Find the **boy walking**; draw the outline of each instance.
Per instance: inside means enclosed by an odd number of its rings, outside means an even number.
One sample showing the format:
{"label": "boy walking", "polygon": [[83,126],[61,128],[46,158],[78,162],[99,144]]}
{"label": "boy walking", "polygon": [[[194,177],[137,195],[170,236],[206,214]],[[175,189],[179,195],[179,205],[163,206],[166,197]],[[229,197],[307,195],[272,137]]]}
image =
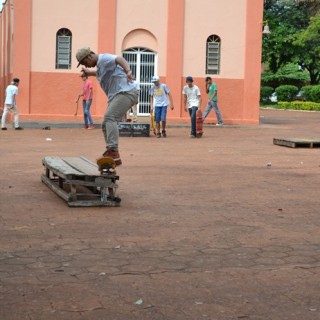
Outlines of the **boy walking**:
{"label": "boy walking", "polygon": [[154,84],[149,93],[150,97],[151,111],[155,110],[154,111],[155,120],[156,124],[156,134],[157,138],[161,138],[160,127],[160,121],[162,124],[162,135],[165,139],[166,135],[166,121],[167,109],[168,105],[172,111],[174,108],[172,96],[169,89],[167,85],[160,83],[160,80],[158,76],[153,76],[151,82]]}
{"label": "boy walking", "polygon": [[217,120],[217,124],[215,125],[223,125],[223,122],[220,110],[217,103],[218,102],[217,93],[217,88],[216,84],[212,82],[212,78],[210,77],[206,77],[206,91],[209,95],[209,100],[204,113],[203,116],[203,121],[204,121],[212,109],[214,109],[216,116]]}
{"label": "boy walking", "polygon": [[18,78],[14,78],[10,85],[7,86],[6,91],[6,96],[4,104],[4,109],[3,114],[1,120],[1,130],[7,130],[6,125],[6,118],[8,113],[11,112],[14,114],[14,124],[15,130],[23,130],[23,128],[19,126],[19,116],[17,107],[16,102],[16,97],[18,94],[18,88],[20,80]]}
{"label": "boy walking", "polygon": [[186,81],[187,85],[185,86],[184,87],[182,92],[184,97],[184,105],[185,111],[189,111],[189,113],[191,120],[191,131],[190,138],[196,138],[196,113],[199,107],[200,110],[202,101],[200,90],[197,86],[193,84],[193,79],[190,75],[186,79]]}

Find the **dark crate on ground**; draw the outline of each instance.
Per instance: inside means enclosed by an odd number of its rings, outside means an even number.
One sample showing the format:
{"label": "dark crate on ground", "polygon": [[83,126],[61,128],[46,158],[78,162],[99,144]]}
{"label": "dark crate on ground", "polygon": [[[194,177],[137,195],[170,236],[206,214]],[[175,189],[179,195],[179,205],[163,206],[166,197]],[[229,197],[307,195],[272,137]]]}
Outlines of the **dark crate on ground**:
{"label": "dark crate on ground", "polygon": [[118,125],[119,131],[119,135],[122,137],[149,137],[150,135],[150,124],[144,123],[137,123],[119,122]]}
{"label": "dark crate on ground", "polygon": [[119,124],[118,122],[119,134],[122,137],[131,137],[132,135],[132,128],[131,123],[125,122],[120,122]]}
{"label": "dark crate on ground", "polygon": [[294,148],[320,148],[320,139],[318,140],[312,139],[292,138],[274,138],[272,142],[276,145]]}

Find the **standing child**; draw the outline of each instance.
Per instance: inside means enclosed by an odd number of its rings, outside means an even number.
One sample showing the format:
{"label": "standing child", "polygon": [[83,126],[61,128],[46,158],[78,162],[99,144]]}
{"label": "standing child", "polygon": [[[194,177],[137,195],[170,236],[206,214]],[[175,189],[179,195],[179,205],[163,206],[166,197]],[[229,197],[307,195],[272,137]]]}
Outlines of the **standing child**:
{"label": "standing child", "polygon": [[84,125],[86,129],[94,129],[93,122],[90,111],[91,103],[92,105],[93,95],[93,85],[91,80],[89,80],[87,75],[82,73],[81,77],[84,82],[83,87],[83,93],[78,96],[83,96],[83,102],[82,100],[84,119]]}
{"label": "standing child", "polygon": [[14,114],[14,124],[15,130],[23,130],[23,128],[19,126],[19,118],[18,109],[16,103],[16,97],[18,94],[18,88],[20,81],[18,78],[14,78],[10,85],[7,86],[6,91],[6,96],[4,104],[4,109],[1,121],[1,130],[7,130],[6,125],[6,118],[8,113],[11,112]]}
{"label": "standing child", "polygon": [[196,113],[199,107],[200,110],[202,101],[200,90],[197,86],[193,84],[193,78],[189,75],[186,79],[186,81],[187,85],[185,86],[184,87],[182,92],[184,97],[184,105],[185,111],[189,111],[189,113],[191,120],[191,131],[190,138],[196,138]]}
{"label": "standing child", "polygon": [[172,96],[169,89],[167,85],[160,83],[160,80],[158,76],[153,76],[151,82],[154,84],[149,93],[150,97],[151,109],[152,112],[154,109],[154,113],[156,125],[156,134],[157,138],[161,138],[160,127],[160,121],[162,124],[162,136],[166,138],[166,121],[167,109],[168,105],[172,111],[174,108]]}

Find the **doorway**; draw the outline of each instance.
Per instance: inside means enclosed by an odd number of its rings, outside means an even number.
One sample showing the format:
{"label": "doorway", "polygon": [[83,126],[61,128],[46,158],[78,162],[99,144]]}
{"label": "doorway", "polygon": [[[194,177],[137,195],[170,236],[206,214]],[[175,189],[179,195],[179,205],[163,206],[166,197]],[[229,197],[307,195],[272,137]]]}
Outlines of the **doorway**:
{"label": "doorway", "polygon": [[156,53],[148,49],[144,48],[137,47],[128,49],[123,52],[123,57],[127,60],[129,64],[133,74],[140,85],[140,93],[139,102],[137,106],[137,114],[141,116],[146,116],[150,114],[150,110],[149,91],[152,85],[151,80],[152,76],[157,75],[157,57]]}

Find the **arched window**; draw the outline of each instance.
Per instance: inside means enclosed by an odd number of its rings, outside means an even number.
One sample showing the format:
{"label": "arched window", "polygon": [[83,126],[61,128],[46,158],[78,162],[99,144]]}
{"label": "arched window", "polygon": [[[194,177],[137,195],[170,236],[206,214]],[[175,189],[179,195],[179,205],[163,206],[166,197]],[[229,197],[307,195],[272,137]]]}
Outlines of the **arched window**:
{"label": "arched window", "polygon": [[206,47],[206,74],[219,74],[220,72],[220,66],[221,42],[221,38],[216,35],[212,35],[207,38]]}
{"label": "arched window", "polygon": [[72,34],[70,30],[65,28],[61,28],[57,33],[56,36],[56,69],[71,69],[71,58],[72,54],[71,50],[72,46]]}

